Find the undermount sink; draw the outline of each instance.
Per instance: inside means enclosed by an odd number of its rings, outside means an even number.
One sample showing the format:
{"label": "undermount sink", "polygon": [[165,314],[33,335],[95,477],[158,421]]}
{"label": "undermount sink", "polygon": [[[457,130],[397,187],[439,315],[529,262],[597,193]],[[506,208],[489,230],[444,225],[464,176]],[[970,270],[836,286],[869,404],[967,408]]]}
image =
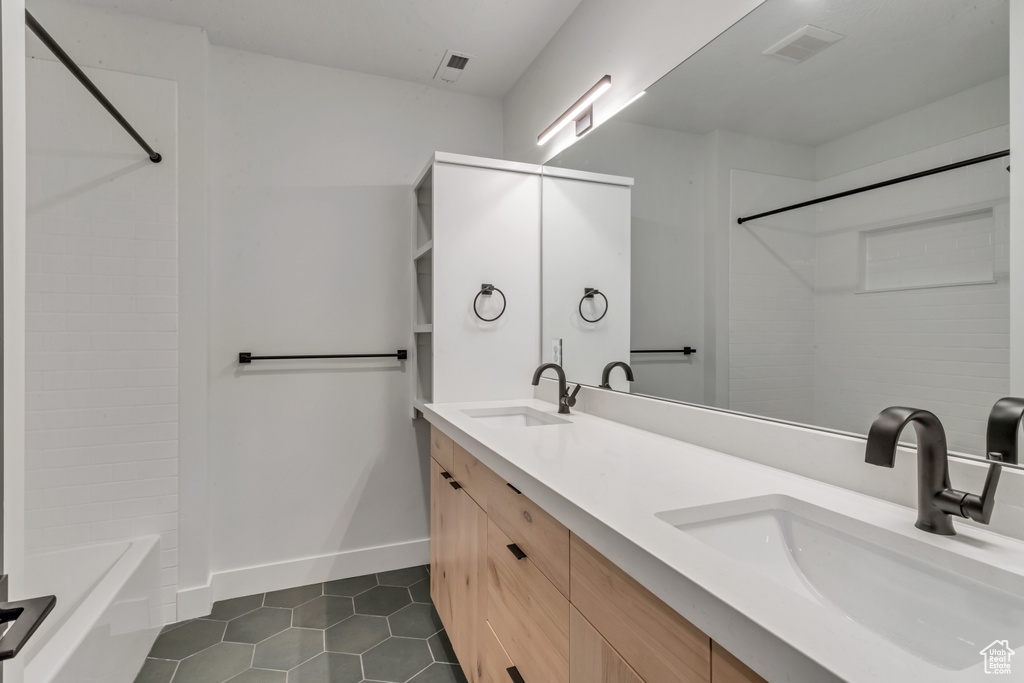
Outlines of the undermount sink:
{"label": "undermount sink", "polygon": [[511,406],[507,407],[463,410],[463,413],[488,427],[501,429],[531,427],[569,423],[569,421],[527,406]]}
{"label": "undermount sink", "polygon": [[1024,580],[1020,576],[788,496],[766,496],[659,513],[657,517],[782,587],[861,625],[904,650],[935,665],[955,671],[977,666],[982,660],[981,651],[996,640],[1010,640],[1010,647],[1024,646]]}

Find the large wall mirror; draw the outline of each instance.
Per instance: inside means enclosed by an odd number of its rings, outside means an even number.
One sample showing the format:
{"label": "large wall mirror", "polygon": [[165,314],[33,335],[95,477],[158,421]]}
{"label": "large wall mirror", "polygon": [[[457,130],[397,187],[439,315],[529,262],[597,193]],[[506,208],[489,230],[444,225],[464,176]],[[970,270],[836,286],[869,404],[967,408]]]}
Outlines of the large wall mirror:
{"label": "large wall mirror", "polygon": [[[632,392],[863,435],[881,408],[906,405],[932,410],[942,419],[952,451],[978,456],[984,453],[986,421],[993,403],[1009,393],[1009,157],[999,155],[1009,148],[1009,9],[1007,0],[769,0],[651,87],[645,96],[553,158],[549,165],[632,177],[630,358],[635,374]],[[762,213],[969,160],[976,163],[801,208],[750,219]],[[597,385],[601,367],[592,368],[570,379]]]}

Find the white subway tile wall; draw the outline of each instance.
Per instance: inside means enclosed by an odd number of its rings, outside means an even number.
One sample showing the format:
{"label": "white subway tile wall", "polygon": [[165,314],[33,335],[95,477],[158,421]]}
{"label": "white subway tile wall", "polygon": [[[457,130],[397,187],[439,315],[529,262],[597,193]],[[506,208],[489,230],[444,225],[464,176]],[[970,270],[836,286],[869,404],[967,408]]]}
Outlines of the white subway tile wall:
{"label": "white subway tile wall", "polygon": [[[984,451],[986,419],[993,402],[1009,393],[1009,179],[1005,161],[994,161],[760,220],[731,228],[730,357],[730,407],[736,410],[863,434],[880,410],[893,404],[930,409],[942,418],[951,449],[976,454]],[[1009,127],[1001,126],[816,182],[743,171],[732,172],[733,216],[813,196],[821,196],[1009,147]],[[974,280],[985,284],[955,285]]]}
{"label": "white subway tile wall", "polygon": [[860,232],[861,247],[862,287],[863,291],[882,291],[889,289],[943,286],[994,281],[994,240],[995,224],[993,207],[986,207],[978,210],[948,214],[932,219],[916,220],[889,228]]}
{"label": "white subway tile wall", "polygon": [[781,215],[739,225],[735,219],[769,207],[794,203],[814,195],[815,184],[810,181],[759,173],[733,170],[731,179],[732,201],[730,260],[729,407],[737,411],[805,423],[814,422],[814,334],[815,289],[814,284],[815,238],[813,216],[805,211]]}
{"label": "white subway tile wall", "polygon": [[85,71],[164,158],[156,165],[62,66],[52,60],[28,60],[28,203],[26,543],[30,553],[151,534],[161,535],[164,618],[174,622],[177,586],[178,420],[176,84],[166,80],[95,69]]}
{"label": "white subway tile wall", "polygon": [[[821,205],[816,208],[815,391],[815,424],[862,433],[884,406],[901,404],[933,410],[943,420],[951,450],[983,454],[987,416],[994,402],[1009,393],[1009,176],[1005,158]],[[918,239],[915,246],[924,248],[914,263],[936,276],[951,280],[972,277],[995,280],[994,284],[942,287],[860,294],[861,232],[875,228],[917,221],[940,223],[943,216],[973,214],[976,221],[946,221],[956,232],[954,250],[941,239]],[[1009,127],[1002,126],[818,182],[819,195],[1009,148]],[[958,271],[958,258],[973,264],[970,271]]]}

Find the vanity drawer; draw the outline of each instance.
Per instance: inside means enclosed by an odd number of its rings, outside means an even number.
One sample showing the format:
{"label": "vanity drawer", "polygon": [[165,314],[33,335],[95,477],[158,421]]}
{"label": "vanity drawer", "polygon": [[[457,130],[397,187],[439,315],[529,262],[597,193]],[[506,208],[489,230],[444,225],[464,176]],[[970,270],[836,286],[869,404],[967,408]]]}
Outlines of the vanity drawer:
{"label": "vanity drawer", "polygon": [[569,683],[569,602],[536,567],[528,555],[519,559],[509,547],[514,542],[491,520],[488,529],[488,576],[487,619],[498,639],[526,683]]}
{"label": "vanity drawer", "polygon": [[488,509],[489,491],[498,490],[507,486],[499,476],[459,445],[455,443],[454,450],[454,460],[452,472],[455,479],[484,511]]}
{"label": "vanity drawer", "polygon": [[533,563],[565,597],[569,596],[569,530],[527,497],[495,476],[488,489],[486,508],[489,518],[527,554]]}
{"label": "vanity drawer", "polygon": [[439,463],[442,469],[449,472],[453,469],[453,457],[454,441],[435,426],[431,424],[431,457]]}
{"label": "vanity drawer", "polygon": [[652,682],[669,681],[681,683],[708,683],[711,673],[711,639],[599,553],[573,534],[571,544],[572,559],[571,590],[573,604],[643,680]]}

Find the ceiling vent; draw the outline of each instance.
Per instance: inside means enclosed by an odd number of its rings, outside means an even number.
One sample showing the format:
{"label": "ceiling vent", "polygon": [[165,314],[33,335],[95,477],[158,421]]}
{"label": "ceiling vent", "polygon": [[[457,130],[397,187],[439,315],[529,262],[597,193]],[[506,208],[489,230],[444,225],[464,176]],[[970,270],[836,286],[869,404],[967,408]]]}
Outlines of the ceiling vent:
{"label": "ceiling vent", "polygon": [[806,25],[766,50],[764,54],[778,57],[792,63],[801,63],[842,39],[843,35],[810,25]]}
{"label": "ceiling vent", "polygon": [[445,54],[434,76],[434,80],[440,80],[447,83],[453,83],[457,81],[462,74],[472,56],[465,53],[459,53],[449,50]]}

